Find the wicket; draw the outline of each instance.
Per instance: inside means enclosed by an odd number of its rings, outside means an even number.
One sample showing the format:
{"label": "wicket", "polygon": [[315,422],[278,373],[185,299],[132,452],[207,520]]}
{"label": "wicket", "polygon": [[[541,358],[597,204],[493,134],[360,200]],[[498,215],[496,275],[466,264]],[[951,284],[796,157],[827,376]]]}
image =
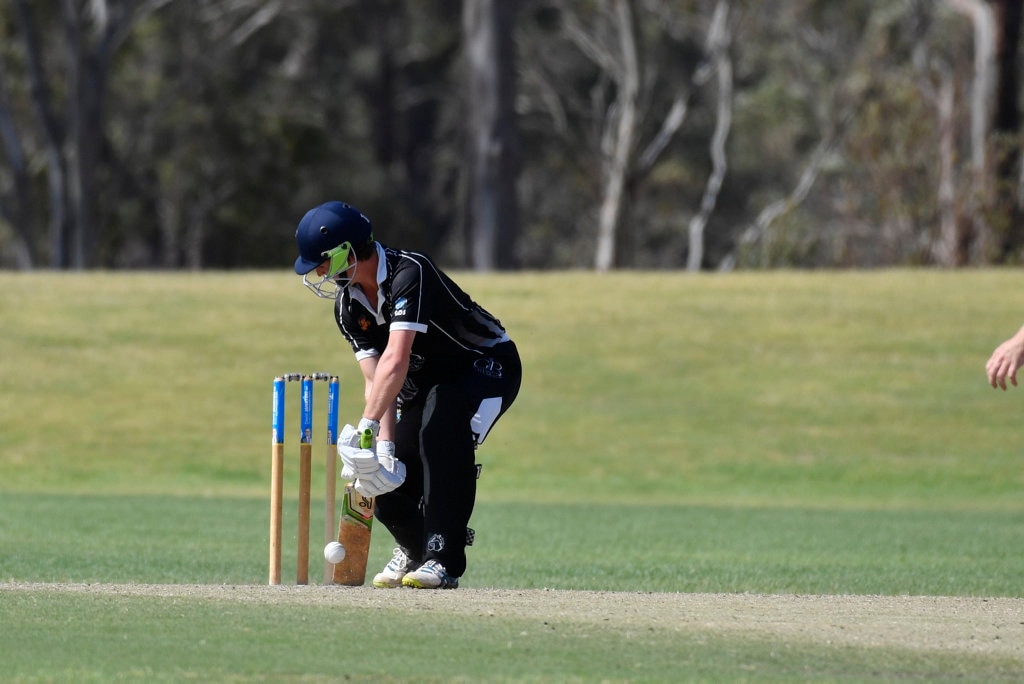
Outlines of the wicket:
{"label": "wicket", "polygon": [[[297,559],[296,584],[309,584],[309,541],[314,381],[326,381],[328,385],[326,430],[327,434],[325,503],[325,543],[333,539],[335,534],[334,525],[336,489],[336,446],[338,427],[339,381],[336,375],[321,372],[317,373],[287,373],[275,377],[273,383],[273,400],[269,567],[269,585],[281,584],[282,527],[285,426],[285,390],[287,382],[301,381]],[[324,561],[324,584],[332,583],[333,566]]]}

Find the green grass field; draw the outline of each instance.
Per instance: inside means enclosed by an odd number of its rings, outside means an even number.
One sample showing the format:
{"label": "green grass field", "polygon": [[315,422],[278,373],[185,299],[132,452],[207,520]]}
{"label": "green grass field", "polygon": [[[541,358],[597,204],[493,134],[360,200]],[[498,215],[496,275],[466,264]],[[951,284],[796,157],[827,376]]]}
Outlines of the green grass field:
{"label": "green grass field", "polygon": [[[506,324],[521,349],[525,368],[521,398],[478,453],[484,469],[473,523],[479,535],[458,597],[488,590],[963,597],[1021,599],[1024,573],[1024,475],[1020,455],[1024,388],[1002,393],[987,387],[982,366],[993,348],[1024,321],[1022,275],[1010,270],[731,274],[629,273],[459,274],[458,281]],[[275,373],[326,369],[342,376],[342,420],[358,419],[362,389],[353,359],[331,320],[331,308],[286,273],[118,274],[0,274],[0,622],[9,634],[0,643],[1,678],[25,681],[326,681],[657,681],[1018,680],[1024,677],[1024,642],[1009,651],[922,651],[896,641],[883,648],[791,638],[785,643],[664,622],[637,635],[634,625],[565,623],[557,639],[524,615],[471,616],[380,602],[380,593],[354,589],[346,605],[62,592],[63,584],[260,586],[266,579],[271,382]],[[295,439],[288,446],[285,578],[294,572]],[[322,466],[314,469],[313,542],[322,537]],[[390,557],[390,539],[382,528],[375,533],[371,568]],[[288,387],[288,438],[297,434],[298,386]],[[315,442],[321,445],[324,385],[319,384]],[[320,543],[313,543],[311,577],[320,577]]]}

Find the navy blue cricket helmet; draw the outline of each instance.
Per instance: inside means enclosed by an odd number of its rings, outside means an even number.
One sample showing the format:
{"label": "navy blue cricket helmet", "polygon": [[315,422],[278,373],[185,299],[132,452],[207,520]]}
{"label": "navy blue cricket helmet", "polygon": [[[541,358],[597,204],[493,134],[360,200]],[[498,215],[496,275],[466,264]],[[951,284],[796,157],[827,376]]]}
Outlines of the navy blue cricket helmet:
{"label": "navy blue cricket helmet", "polygon": [[372,225],[369,219],[357,209],[346,203],[338,201],[329,201],[309,210],[300,221],[296,233],[299,255],[294,264],[295,274],[304,275],[309,273],[329,258],[331,262],[328,278],[333,278],[340,272],[348,268],[348,256],[353,247],[362,245],[372,240]]}

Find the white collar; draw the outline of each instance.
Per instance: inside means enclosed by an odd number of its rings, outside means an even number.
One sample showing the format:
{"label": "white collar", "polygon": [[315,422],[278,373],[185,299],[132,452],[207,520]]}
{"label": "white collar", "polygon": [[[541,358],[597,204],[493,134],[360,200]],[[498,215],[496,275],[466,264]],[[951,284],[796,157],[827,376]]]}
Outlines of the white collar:
{"label": "white collar", "polygon": [[381,313],[384,298],[381,286],[387,276],[387,267],[384,248],[378,241],[375,245],[378,257],[378,264],[376,276],[377,290],[377,309],[375,310],[370,304],[368,299],[360,286],[350,288],[351,295],[354,299],[362,304],[367,310],[375,315],[377,323],[383,323],[383,317]]}

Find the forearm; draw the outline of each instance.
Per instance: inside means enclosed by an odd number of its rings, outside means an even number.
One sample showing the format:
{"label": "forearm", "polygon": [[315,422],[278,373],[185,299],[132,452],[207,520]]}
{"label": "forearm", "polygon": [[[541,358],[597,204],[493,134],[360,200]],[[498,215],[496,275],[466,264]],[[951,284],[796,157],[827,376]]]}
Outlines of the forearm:
{"label": "forearm", "polygon": [[391,406],[386,410],[380,421],[381,426],[378,438],[381,440],[394,441],[396,432],[397,414],[397,403],[393,402]]}
{"label": "forearm", "polygon": [[363,417],[381,422],[380,439],[393,439],[395,420],[396,399],[404,383],[408,367],[408,356],[389,354],[386,350],[377,363],[373,373],[372,382],[367,385]]}

